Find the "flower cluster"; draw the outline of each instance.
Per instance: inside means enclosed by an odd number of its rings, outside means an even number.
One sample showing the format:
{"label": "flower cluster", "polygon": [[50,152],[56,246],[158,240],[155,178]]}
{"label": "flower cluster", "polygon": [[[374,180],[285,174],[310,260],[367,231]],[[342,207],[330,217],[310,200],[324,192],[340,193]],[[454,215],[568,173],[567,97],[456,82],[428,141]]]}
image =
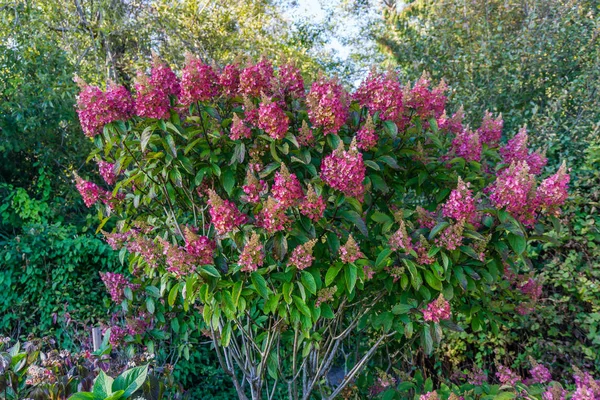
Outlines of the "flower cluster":
{"label": "flower cluster", "polygon": [[394,121],[398,120],[403,111],[402,92],[402,87],[397,77],[393,73],[383,74],[377,74],[372,71],[368,78],[362,82],[353,97],[358,101],[360,105],[367,108],[372,116],[378,112],[380,120],[389,120]]}
{"label": "flower cluster", "polygon": [[502,136],[503,122],[501,113],[495,120],[489,111],[486,111],[480,127],[477,129],[481,143],[486,144],[490,147],[494,147],[498,144]]}
{"label": "flower cluster", "polygon": [[76,175],[76,187],[83,199],[85,204],[88,208],[96,203],[100,197],[102,193],[102,189],[92,182],[86,181]]}
{"label": "flower cluster", "polygon": [[122,86],[110,83],[105,92],[95,86],[88,85],[80,79],[76,78],[77,83],[81,86],[82,90],[77,98],[77,111],[83,131],[88,137],[93,137],[102,132],[102,128],[107,124],[116,121],[129,119],[133,111],[133,101],[131,95],[127,89]]}
{"label": "flower cluster", "polygon": [[250,65],[240,73],[240,84],[239,86],[242,93],[249,96],[259,97],[263,94],[268,95],[271,91],[271,84],[273,77],[273,68],[271,64],[268,60],[263,59],[258,63],[254,65]]}
{"label": "flower cluster", "polygon": [[529,381],[530,383],[539,384],[543,384],[548,382],[552,380],[551,372],[543,365],[536,362],[531,370],[530,369],[531,378]]}
{"label": "flower cluster", "polygon": [[430,83],[429,77],[425,73],[418,81],[417,81],[413,87],[405,96],[405,104],[409,107],[414,109],[420,117],[426,121],[431,117],[438,118],[443,114],[447,98],[444,93],[447,91],[447,86],[443,80],[432,90],[429,89]]}
{"label": "flower cluster", "polygon": [[333,297],[337,291],[337,286],[332,286],[332,287],[320,289],[317,294],[317,298],[315,302],[315,307],[319,307],[321,304],[326,303],[334,299],[333,298]]}
{"label": "flower cluster", "polygon": [[399,221],[400,226],[398,230],[394,233],[393,233],[388,242],[392,251],[397,251],[401,249],[408,253],[413,249],[411,237],[408,235],[406,227],[404,220]]}
{"label": "flower cluster", "polygon": [[472,224],[476,223],[478,218],[475,199],[473,197],[472,192],[469,188],[469,183],[466,183],[459,177],[456,189],[453,189],[447,201],[442,205],[442,215],[447,218],[452,218],[457,221],[461,221],[462,220]]}
{"label": "flower cluster", "polygon": [[536,192],[536,200],[540,207],[553,214],[558,215],[560,211],[559,207],[564,204],[568,196],[568,185],[570,181],[570,176],[567,172],[566,166],[564,162],[556,173],[542,181]]}
{"label": "flower cluster", "polygon": [[261,103],[258,110],[258,127],[266,132],[272,139],[280,140],[284,138],[289,128],[289,119],[283,110],[274,102],[267,98],[265,98]]}
{"label": "flower cluster", "polygon": [[102,177],[107,184],[112,185],[116,182],[115,164],[111,163],[101,160],[98,161],[99,172]]}
{"label": "flower cluster", "polygon": [[223,69],[219,77],[219,84],[221,88],[224,95],[229,96],[234,96],[238,93],[239,89],[240,79],[240,70],[238,64],[227,64]]}
{"label": "flower cluster", "polygon": [[509,168],[502,170],[490,190],[490,199],[493,205],[499,209],[504,208],[514,217],[521,222],[527,225],[533,224],[535,217],[535,212],[537,205],[535,191],[535,178],[533,174],[530,174],[528,164],[524,161],[519,161],[511,164]]}
{"label": "flower cluster", "polygon": [[263,246],[260,242],[260,236],[253,232],[249,240],[246,244],[239,258],[238,264],[242,267],[241,270],[245,272],[252,272],[257,270],[263,264],[264,260],[264,255]]}
{"label": "flower cluster", "polygon": [[99,272],[102,280],[109,292],[112,300],[116,303],[121,303],[125,298],[124,294],[124,290],[127,286],[133,291],[137,289],[139,285],[132,284],[124,275],[117,273],[105,272],[107,273]]}
{"label": "flower cluster", "polygon": [[293,97],[300,98],[303,96],[305,91],[303,78],[298,68],[294,64],[290,62],[280,66],[278,72],[278,78],[279,88],[283,93],[285,95],[289,95]]}
{"label": "flower cluster", "polygon": [[377,370],[377,379],[373,386],[370,389],[370,395],[374,397],[386,390],[387,388],[392,387],[396,385],[396,378],[385,372],[381,370]]}
{"label": "flower cluster", "polygon": [[220,236],[232,231],[240,225],[246,222],[247,219],[245,215],[241,214],[234,203],[228,200],[224,200],[218,196],[214,190],[210,189],[208,192],[209,196],[208,204],[210,205],[209,212],[210,216],[215,229]]}
{"label": "flower cluster", "polygon": [[187,253],[197,258],[197,263],[202,265],[209,264],[213,264],[213,256],[216,248],[216,244],[206,236],[199,236],[187,227],[184,233],[186,243],[185,244],[185,249]]}
{"label": "flower cluster", "polygon": [[295,174],[289,172],[285,164],[281,164],[280,170],[275,174],[274,183],[271,191],[274,198],[285,208],[296,205],[304,196],[303,190],[297,177]]}
{"label": "flower cluster", "polygon": [[340,247],[340,258],[345,264],[353,263],[357,260],[365,257],[363,253],[359,249],[358,245],[352,235],[349,236],[345,245]]}
{"label": "flower cluster", "polygon": [[181,90],[179,81],[174,73],[168,65],[155,58],[153,64],[150,77],[139,71],[135,83],[136,94],[135,107],[136,116],[160,119],[165,119],[169,116],[170,106],[170,96],[179,96]]}
{"label": "flower cluster", "polygon": [[321,179],[329,186],[342,192],[347,196],[353,197],[362,202],[365,189],[363,183],[366,172],[366,168],[361,154],[357,148],[356,137],[351,143],[348,151],[344,150],[344,146],[342,141],[334,152],[323,159],[321,167]]}
{"label": "flower cluster", "polygon": [[437,246],[444,248],[451,251],[456,249],[462,245],[463,235],[465,220],[459,220],[459,221],[449,226],[442,231],[440,235],[435,242]]}
{"label": "flower cluster", "polygon": [[316,221],[322,218],[326,206],[325,202],[321,196],[317,195],[312,185],[309,185],[306,196],[301,203],[299,207],[301,213],[309,218],[314,221]]}
{"label": "flower cluster", "polygon": [[219,91],[218,82],[219,78],[211,66],[204,63],[201,59],[187,54],[186,57],[186,64],[182,70],[181,89],[181,95],[180,100],[182,105],[188,106],[193,103],[198,102],[207,101],[218,95]]}
{"label": "flower cluster", "polygon": [[245,194],[245,200],[250,203],[254,203],[255,204],[260,202],[260,198],[263,193],[266,192],[266,183],[262,180],[257,179],[250,168],[247,171],[246,180],[246,184],[242,188]]}
{"label": "flower cluster", "polygon": [[297,267],[297,269],[302,270],[307,268],[311,266],[315,258],[312,254],[313,248],[316,242],[317,241],[313,239],[301,245],[296,247],[292,253],[289,259],[289,264]]}
{"label": "flower cluster", "polygon": [[306,98],[309,118],[313,126],[322,128],[324,135],[337,133],[344,124],[348,116],[347,103],[347,94],[339,82],[331,80],[326,80],[322,78],[312,84],[310,91]]}
{"label": "flower cluster", "polygon": [[452,150],[458,157],[462,157],[467,161],[481,161],[481,154],[482,148],[478,132],[474,132],[468,129],[465,129],[458,133],[457,133],[452,143]]}
{"label": "flower cluster", "polygon": [[251,138],[252,134],[251,128],[247,126],[245,122],[241,119],[240,119],[236,113],[233,114],[231,129],[230,130],[230,135],[229,135],[232,140],[249,139]]}
{"label": "flower cluster", "polygon": [[305,120],[303,120],[302,123],[301,129],[296,137],[297,141],[300,146],[311,146],[313,145],[315,140],[314,135],[312,131]]}
{"label": "flower cluster", "polygon": [[291,220],[285,215],[286,208],[273,197],[269,197],[263,207],[260,213],[257,217],[257,226],[262,227],[270,233],[272,233],[284,230]]}
{"label": "flower cluster", "polygon": [[451,315],[451,310],[449,302],[441,295],[435,300],[429,303],[426,308],[422,310],[423,314],[423,318],[425,321],[438,322],[450,319]]}
{"label": "flower cluster", "polygon": [[496,375],[501,384],[513,386],[518,382],[522,380],[518,374],[507,367],[502,365],[498,365]]}
{"label": "flower cluster", "polygon": [[362,128],[358,131],[356,136],[358,148],[364,151],[367,151],[375,147],[377,143],[379,138],[376,132],[375,134],[375,128],[370,114]]}
{"label": "flower cluster", "polygon": [[529,166],[529,172],[535,175],[540,174],[547,163],[547,160],[544,154],[540,150],[529,154],[529,150],[527,146],[528,137],[526,128],[524,127],[519,130],[518,134],[508,141],[506,145],[500,148],[500,153],[505,164],[509,164],[522,161],[524,160]]}
{"label": "flower cluster", "polygon": [[[449,119],[445,111],[437,121],[438,127],[440,130],[445,131],[452,133],[456,135],[465,130],[462,123],[464,118],[464,110],[462,106],[461,106],[458,111],[453,114]],[[480,138],[481,140],[481,132],[479,132]]]}

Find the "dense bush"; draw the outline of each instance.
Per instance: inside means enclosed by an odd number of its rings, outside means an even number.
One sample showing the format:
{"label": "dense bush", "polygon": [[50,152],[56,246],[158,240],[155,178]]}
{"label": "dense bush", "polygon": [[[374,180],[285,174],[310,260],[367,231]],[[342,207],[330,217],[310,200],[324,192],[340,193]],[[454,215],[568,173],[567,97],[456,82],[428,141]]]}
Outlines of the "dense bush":
{"label": "dense bush", "polygon": [[[232,379],[239,398],[273,396],[283,382],[292,396],[334,398],[360,373],[380,346],[396,347],[400,355],[431,351],[443,338],[443,327],[458,329],[449,318],[469,316],[471,328],[497,330],[504,312],[527,314],[534,306],[540,289],[527,261],[527,243],[547,240],[543,216],[554,217],[565,200],[569,177],[564,166],[545,180],[538,179],[546,161],[542,154],[528,151],[526,130],[500,148],[502,120],[487,115],[476,132],[463,126],[460,112],[451,117],[445,111],[444,83],[432,89],[426,76],[404,88],[394,74],[372,74],[352,96],[336,81],[320,77],[306,94],[300,72],[290,63],[276,70],[266,61],[243,68],[233,63],[219,71],[190,56],[179,80],[167,65],[155,59],[150,75],[138,75],[135,100],[125,88],[112,84],[105,90],[83,84],[77,109],[84,131],[98,147],[89,157],[97,160],[105,186],[77,177],[77,184],[86,205],[101,204],[102,225],[113,220],[119,229],[106,235],[109,244],[128,253],[133,282],[118,274],[105,281],[115,302],[131,312],[127,327],[112,327],[111,342],[144,340],[151,349],[159,328],[184,337],[199,328],[211,338],[221,366]],[[337,382],[328,376],[344,349],[351,349],[345,360],[346,378]],[[202,310],[203,324],[189,310]],[[498,310],[492,297],[509,304]]]}
{"label": "dense bush", "polygon": [[473,113],[464,120],[473,124],[487,109],[502,113],[505,127],[510,133],[527,124],[533,146],[547,150],[548,166],[558,165],[565,158],[572,169],[573,185],[570,200],[560,221],[559,242],[531,247],[533,269],[539,272],[543,290],[536,312],[526,319],[508,322],[500,333],[470,332],[450,338],[443,355],[445,372],[461,362],[475,363],[484,368],[493,368],[494,360],[522,365],[526,354],[552,363],[558,372],[572,366],[600,369],[598,346],[598,313],[600,306],[598,266],[600,262],[600,234],[597,209],[598,199],[598,130],[600,126],[599,97],[600,48],[597,28],[600,15],[597,1],[564,1],[530,0],[524,2],[502,1],[472,2],[467,7],[464,1],[433,2],[426,0],[417,0],[398,10],[388,9],[386,13],[388,30],[375,32],[383,48],[406,77],[417,78],[425,68],[436,78],[446,78],[450,86],[449,102],[457,109],[461,104]]}

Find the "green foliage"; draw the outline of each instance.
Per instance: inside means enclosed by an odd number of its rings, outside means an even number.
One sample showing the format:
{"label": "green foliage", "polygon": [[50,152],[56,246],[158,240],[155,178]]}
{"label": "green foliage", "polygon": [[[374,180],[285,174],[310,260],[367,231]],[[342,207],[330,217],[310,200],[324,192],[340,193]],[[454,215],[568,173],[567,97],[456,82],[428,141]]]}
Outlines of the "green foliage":
{"label": "green foliage", "polygon": [[[32,333],[42,336],[52,332],[61,340],[68,340],[68,336],[63,336],[63,323],[73,320],[86,324],[94,323],[106,317],[105,301],[107,294],[99,276],[99,271],[112,271],[121,269],[117,254],[95,234],[82,232],[76,226],[62,223],[53,213],[56,209],[54,203],[47,199],[38,200],[30,197],[24,189],[2,184],[0,191],[2,200],[0,208],[0,225],[6,233],[0,243],[0,289],[3,295],[0,301],[0,331],[6,334],[25,335]],[[43,193],[50,194],[50,188],[41,183]]]}

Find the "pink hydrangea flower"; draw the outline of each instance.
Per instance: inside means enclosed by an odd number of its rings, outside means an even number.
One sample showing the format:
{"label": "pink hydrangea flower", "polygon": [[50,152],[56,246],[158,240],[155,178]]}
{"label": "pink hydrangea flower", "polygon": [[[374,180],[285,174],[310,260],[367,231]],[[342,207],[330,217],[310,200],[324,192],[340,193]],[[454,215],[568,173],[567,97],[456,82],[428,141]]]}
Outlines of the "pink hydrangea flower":
{"label": "pink hydrangea flower", "polygon": [[224,67],[219,77],[219,84],[221,88],[224,95],[229,96],[236,96],[239,90],[240,78],[240,72],[239,65],[234,63],[235,64],[229,64]]}
{"label": "pink hydrangea flower", "polygon": [[478,133],[467,129],[457,133],[452,143],[452,150],[458,157],[462,157],[467,161],[481,161],[481,154],[482,148]]}
{"label": "pink hydrangea flower", "polygon": [[182,71],[181,88],[181,104],[188,106],[193,103],[199,102],[208,101],[217,96],[219,92],[219,87],[218,85],[219,79],[216,73],[211,66],[204,63],[201,59],[192,56],[188,54],[186,57],[186,63]]}
{"label": "pink hydrangea flower", "polygon": [[563,388],[556,384],[554,384],[546,389],[546,390],[542,395],[542,399],[545,400],[566,400],[567,391],[563,389]]}
{"label": "pink hydrangea flower", "polygon": [[303,97],[305,92],[304,83],[302,76],[299,69],[292,63],[287,63],[279,67],[278,74],[278,78],[279,88],[283,93],[285,95],[289,95],[293,97],[299,98]]}
{"label": "pink hydrangea flower", "polygon": [[357,144],[358,148],[366,152],[376,146],[379,138],[376,132],[371,116],[369,115],[366,122],[357,133],[356,137],[357,139]]}
{"label": "pink hydrangea flower", "polygon": [[530,172],[535,175],[540,175],[547,163],[547,159],[544,153],[540,150],[528,154],[526,161],[530,168]]}
{"label": "pink hydrangea flower", "polygon": [[260,202],[260,198],[263,193],[266,192],[266,184],[264,180],[258,180],[255,176],[250,167],[247,172],[246,180],[246,184],[242,188],[246,195],[244,199],[248,202],[256,204]]}
{"label": "pink hydrangea flower", "polygon": [[285,215],[285,207],[272,197],[269,197],[263,207],[257,218],[257,226],[264,228],[267,232],[272,233],[279,231],[285,230],[290,221],[288,216]]}
{"label": "pink hydrangea flower", "polygon": [[527,159],[529,152],[527,147],[527,143],[528,137],[526,127],[522,127],[519,131],[514,137],[509,140],[505,146],[501,147],[499,151],[502,157],[505,164],[510,164],[514,162],[519,162]]}
{"label": "pink hydrangea flower", "polygon": [[112,185],[116,182],[115,164],[111,163],[101,160],[98,161],[99,172],[102,177],[107,184]]}
{"label": "pink hydrangea flower", "polygon": [[402,91],[402,87],[395,74],[391,73],[385,74],[377,74],[372,71],[368,78],[363,81],[353,96],[357,100],[361,106],[366,107],[372,115],[378,112],[381,120],[397,121],[403,111]]}
{"label": "pink hydrangea flower", "polygon": [[342,192],[347,196],[353,197],[362,202],[365,189],[363,183],[366,172],[366,168],[361,154],[357,148],[356,138],[354,138],[347,152],[345,149],[342,141],[334,152],[323,159],[321,167],[321,179],[328,185],[333,188]]}
{"label": "pink hydrangea flower", "polygon": [[317,195],[312,185],[309,185],[308,188],[307,193],[304,199],[301,203],[299,207],[301,213],[309,218],[314,221],[317,221],[322,218],[324,212],[326,207],[325,201],[323,200],[322,196]]}
{"label": "pink hydrangea flower", "polygon": [[451,251],[456,249],[462,245],[463,235],[465,220],[459,220],[459,221],[449,226],[443,230],[439,236],[435,240],[436,245],[445,249]]}
{"label": "pink hydrangea flower", "polygon": [[310,146],[314,145],[314,135],[312,131],[309,127],[305,120],[303,120],[302,123],[301,129],[296,137],[297,141],[300,146]]}
{"label": "pink hydrangea flower", "polygon": [[457,112],[452,115],[449,119],[444,110],[444,112],[437,121],[438,127],[441,131],[447,131],[455,134],[456,135],[460,133],[464,130],[462,122],[464,118],[464,110],[462,105]]}
{"label": "pink hydrangea flower", "polygon": [[127,334],[127,329],[119,327],[120,326],[112,326],[110,329],[110,334],[109,341],[111,345],[111,346],[116,347],[123,343],[124,339]]}
{"label": "pink hydrangea flower", "polygon": [[521,161],[512,163],[509,168],[502,170],[499,174],[495,182],[489,189],[491,202],[496,208],[500,209],[504,208],[514,217],[521,222],[527,225],[531,225],[535,220],[535,212],[537,205],[535,187],[535,176],[529,172],[529,167],[525,161]]}
{"label": "pink hydrangea flower", "polygon": [[161,238],[157,238],[162,247],[162,254],[165,256],[166,270],[178,277],[182,277],[194,272],[196,268],[197,260],[195,256],[187,251],[187,249],[181,246],[172,244]]}
{"label": "pink hydrangea flower", "polygon": [[501,384],[513,386],[517,384],[517,382],[521,381],[521,377],[516,373],[509,368],[502,365],[498,365],[498,371],[496,372],[496,376]]}
{"label": "pink hydrangea flower", "polygon": [[357,260],[365,257],[363,253],[359,249],[358,245],[351,234],[350,234],[347,241],[345,245],[340,247],[340,257],[342,261],[347,264],[349,263],[353,263]]}
{"label": "pink hydrangea flower", "polygon": [[537,189],[536,194],[536,200],[539,205],[548,212],[558,216],[560,211],[559,207],[564,204],[568,196],[568,185],[570,181],[570,176],[567,172],[566,165],[564,162],[557,172],[553,175],[543,180]]}
{"label": "pink hydrangea flower", "polygon": [[119,233],[118,232],[112,233],[102,231],[103,235],[105,236],[105,240],[113,250],[120,250],[127,242],[131,236],[131,232]]}
{"label": "pink hydrangea flower", "polygon": [[303,190],[299,181],[295,174],[289,172],[285,164],[281,164],[280,170],[275,174],[274,183],[272,189],[272,196],[285,208],[296,205],[304,196]]}
{"label": "pink hydrangea flower", "polygon": [[228,200],[222,200],[211,188],[208,192],[209,196],[208,205],[210,206],[209,211],[210,216],[215,229],[220,236],[232,231],[247,221],[246,216],[242,214],[237,208],[234,203]]}
{"label": "pink hydrangea flower", "polygon": [[404,220],[401,220],[399,229],[390,237],[389,241],[390,249],[393,251],[397,251],[401,249],[407,253],[413,249],[412,241],[410,237],[407,232],[406,227]]}
{"label": "pink hydrangea flower", "polygon": [[106,92],[95,86],[88,85],[82,80],[76,77],[76,80],[82,89],[77,98],[77,111],[83,131],[89,137],[93,137],[102,132],[103,127],[109,123],[120,120],[127,120],[132,116],[133,108],[133,100],[128,90],[122,86],[111,83],[108,86]]}
{"label": "pink hydrangea flower", "polygon": [[423,76],[416,82],[414,86],[405,96],[405,105],[415,110],[418,116],[425,120],[431,117],[438,118],[443,114],[445,107],[446,100],[445,91],[447,90],[447,86],[443,80],[432,90],[429,89],[430,83],[429,77],[424,73]]}
{"label": "pink hydrangea flower", "polygon": [[498,144],[502,136],[503,122],[501,113],[495,120],[489,111],[486,111],[480,127],[479,127],[477,131],[480,139],[483,144],[486,144],[490,147],[494,147]]}
{"label": "pink hydrangea flower", "polygon": [[433,392],[428,392],[419,396],[419,400],[440,400],[436,391],[431,391]]}
{"label": "pink hydrangea flower", "polygon": [[447,201],[442,205],[442,215],[447,218],[452,218],[457,221],[462,220],[471,223],[476,223],[478,218],[475,200],[472,195],[472,192],[469,188],[469,183],[465,183],[459,176],[457,188],[452,191]]}
{"label": "pink hydrangea flower", "polygon": [[322,127],[324,135],[331,134],[336,134],[343,125],[348,117],[347,102],[347,94],[339,82],[322,78],[312,84],[311,89],[306,98],[309,118],[313,127]]}
{"label": "pink hydrangea flower", "polygon": [[153,81],[140,72],[137,77],[135,82],[136,96],[135,111],[138,116],[143,117],[160,119],[164,119],[168,118],[170,109],[170,101],[169,96],[163,88],[155,86],[151,83]]}
{"label": "pink hydrangea flower", "polygon": [[313,239],[302,245],[296,247],[293,251],[291,257],[290,255],[289,264],[295,266],[298,270],[302,270],[307,268],[311,266],[315,258],[312,254],[313,248],[317,241]]}
{"label": "pink hydrangea flower", "polygon": [[216,243],[206,236],[200,236],[196,234],[189,229],[186,229],[184,233],[185,235],[185,249],[187,253],[197,258],[197,263],[201,265],[214,264],[213,256],[216,249]]}
{"label": "pink hydrangea flower", "polygon": [[271,93],[271,82],[273,78],[273,68],[271,63],[268,60],[264,59],[255,65],[251,65],[244,69],[240,74],[240,89],[243,94],[250,96],[259,97],[263,94],[268,95]]}
{"label": "pink hydrangea flower", "polygon": [[136,290],[140,286],[131,283],[124,275],[117,273],[105,272],[107,273],[99,272],[102,280],[109,292],[111,297],[112,301],[116,303],[121,303],[125,299],[124,290],[128,286],[132,291]]}
{"label": "pink hydrangea flower", "polygon": [[432,229],[436,224],[436,219],[435,221],[436,214],[427,210],[420,206],[417,206],[415,210],[417,214],[417,221],[420,227],[421,228],[425,228]]}
{"label": "pink hydrangea flower", "polygon": [[235,112],[233,115],[231,128],[230,131],[230,135],[229,135],[232,140],[239,140],[244,138],[247,139],[251,138],[252,134],[251,128],[247,126],[243,120],[239,118]]}
{"label": "pink hydrangea flower", "polygon": [[552,377],[550,372],[543,364],[536,363],[530,371],[530,373],[532,376],[531,381],[532,383],[543,384],[551,381]]}
{"label": "pink hydrangea flower", "polygon": [[266,132],[272,139],[280,140],[284,138],[289,128],[289,119],[283,110],[274,102],[265,98],[261,103],[258,110],[258,127]]}
{"label": "pink hydrangea flower", "polygon": [[76,176],[76,187],[83,199],[85,204],[88,208],[95,204],[99,199],[101,194],[101,190],[95,183],[84,180],[77,175]]}
{"label": "pink hydrangea flower", "polygon": [[260,242],[260,238],[255,231],[253,232],[248,242],[245,246],[239,258],[238,264],[242,267],[240,271],[249,272],[253,272],[263,265],[264,259],[264,252],[263,246]]}
{"label": "pink hydrangea flower", "polygon": [[451,310],[449,302],[441,295],[435,300],[429,303],[426,308],[422,310],[423,314],[423,319],[426,321],[439,322],[443,320],[449,320],[451,316]]}
{"label": "pink hydrangea flower", "polygon": [[252,126],[258,127],[259,115],[259,110],[248,96],[244,95],[243,101],[244,119],[245,122]]}

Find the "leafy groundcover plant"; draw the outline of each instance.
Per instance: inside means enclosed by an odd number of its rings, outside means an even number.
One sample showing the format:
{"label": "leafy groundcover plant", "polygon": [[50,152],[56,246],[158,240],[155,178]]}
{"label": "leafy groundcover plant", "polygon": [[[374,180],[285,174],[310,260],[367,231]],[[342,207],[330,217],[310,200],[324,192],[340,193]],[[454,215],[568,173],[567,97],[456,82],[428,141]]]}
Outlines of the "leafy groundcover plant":
{"label": "leafy groundcover plant", "polygon": [[[211,340],[223,370],[230,375],[240,399],[273,398],[286,390],[292,399],[334,398],[361,373],[374,353],[388,344],[407,354],[420,349],[429,354],[442,339],[444,328],[456,329],[451,315],[469,311],[474,300],[484,304],[488,292],[527,265],[526,250],[528,241],[544,240],[544,221],[558,213],[567,196],[568,175],[565,165],[545,180],[538,176],[546,162],[542,153],[528,151],[525,129],[501,147],[502,120],[487,114],[478,130],[462,125],[462,109],[450,116],[445,112],[444,82],[433,88],[425,75],[411,87],[402,85],[395,73],[372,73],[354,93],[348,93],[338,81],[321,76],[307,89],[299,72],[291,62],[276,68],[267,60],[245,66],[233,64],[217,69],[190,55],[179,77],[164,63],[156,58],[149,73],[139,73],[133,96],[123,87],[110,83],[105,90],[82,83],[77,109],[84,130],[97,146],[88,159],[98,162],[102,186],[77,176],[77,185],[88,207],[99,203],[100,229],[112,218],[118,230],[106,234],[108,243],[128,258],[132,280],[117,274],[104,279],[114,299],[128,315],[128,326],[111,328],[111,343],[138,341],[152,349],[157,338],[178,334],[182,352],[190,352],[185,340],[191,330],[200,329]],[[345,375],[336,379],[331,373],[345,354]],[[192,318],[199,312],[203,321]]]}

